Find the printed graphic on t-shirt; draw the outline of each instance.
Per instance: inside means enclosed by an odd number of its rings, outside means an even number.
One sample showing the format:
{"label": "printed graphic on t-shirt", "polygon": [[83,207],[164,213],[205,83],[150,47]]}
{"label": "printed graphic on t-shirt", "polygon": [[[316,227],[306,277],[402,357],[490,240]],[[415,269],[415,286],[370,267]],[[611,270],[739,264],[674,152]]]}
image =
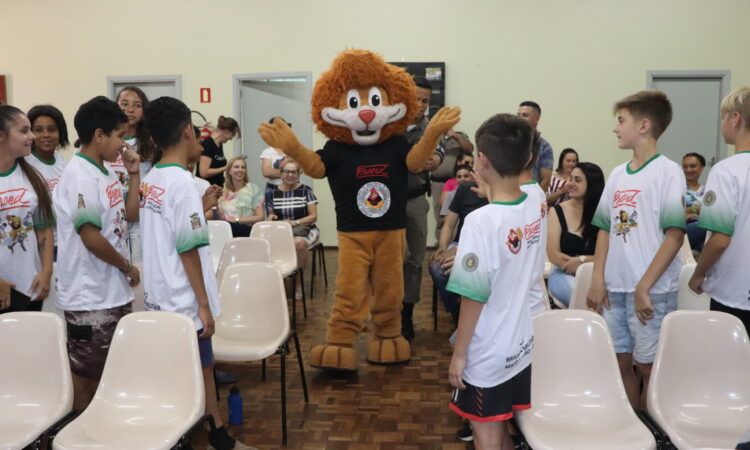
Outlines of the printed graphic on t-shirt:
{"label": "printed graphic on t-shirt", "polygon": [[519,344],[518,351],[514,354],[506,357],[506,362],[505,369],[510,369],[518,365],[521,361],[525,361],[524,357],[530,355],[533,348],[534,339],[532,334],[528,341],[523,338]]}
{"label": "printed graphic on t-shirt", "polygon": [[106,187],[106,193],[109,203],[111,209],[124,201],[121,186],[116,182]]}
{"label": "printed graphic on t-shirt", "polygon": [[376,218],[384,216],[390,207],[391,201],[390,192],[386,186],[379,182],[369,182],[362,186],[358,191],[357,200],[358,208],[362,214],[370,218]]}
{"label": "printed graphic on t-shirt", "polygon": [[0,192],[0,211],[4,211],[21,207],[29,207],[30,203],[28,199],[24,200],[24,196],[29,190],[25,188],[19,188],[15,189],[11,189],[6,191]]}
{"label": "printed graphic on t-shirt", "polygon": [[13,253],[17,244],[24,252],[28,251],[24,243],[28,238],[29,234],[33,229],[33,224],[32,213],[29,211],[23,218],[9,214],[4,216],[1,224],[0,222],[0,242],[5,246]]}
{"label": "printed graphic on t-shirt", "polygon": [[510,230],[507,239],[506,245],[512,254],[518,254],[521,248],[523,236],[523,232],[520,227],[518,228]]}
{"label": "printed graphic on t-shirt", "polygon": [[59,178],[54,178],[56,179],[45,179],[48,189],[49,192],[52,192],[57,185],[59,181]]}
{"label": "printed graphic on t-shirt", "polygon": [[163,201],[162,197],[165,193],[165,189],[144,182],[140,185],[139,196],[139,208],[147,208],[158,214],[162,214],[162,207]]}
{"label": "printed graphic on t-shirt", "polygon": [[637,200],[636,198],[641,191],[633,189],[631,190],[619,190],[615,192],[613,199],[613,209],[618,209],[617,215],[613,219],[615,236],[621,236],[626,244],[627,242],[627,237],[630,232],[638,226]]}
{"label": "printed graphic on t-shirt", "polygon": [[124,208],[122,208],[116,213],[116,217],[112,221],[114,228],[114,233],[118,239],[115,245],[115,247],[119,249],[128,248],[128,244],[129,236],[127,232],[127,227],[126,212]]}

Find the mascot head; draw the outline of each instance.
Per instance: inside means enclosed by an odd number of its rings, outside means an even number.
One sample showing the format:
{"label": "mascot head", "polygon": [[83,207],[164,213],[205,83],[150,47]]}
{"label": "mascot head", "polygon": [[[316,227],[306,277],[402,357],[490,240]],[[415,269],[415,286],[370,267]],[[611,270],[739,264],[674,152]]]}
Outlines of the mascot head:
{"label": "mascot head", "polygon": [[346,50],[338,55],[328,71],[324,72],[316,83],[312,95],[312,117],[319,131],[332,140],[354,145],[371,145],[381,142],[395,135],[404,133],[408,125],[412,123],[418,109],[415,85],[410,75],[403,69],[386,63],[380,56],[366,50]]}

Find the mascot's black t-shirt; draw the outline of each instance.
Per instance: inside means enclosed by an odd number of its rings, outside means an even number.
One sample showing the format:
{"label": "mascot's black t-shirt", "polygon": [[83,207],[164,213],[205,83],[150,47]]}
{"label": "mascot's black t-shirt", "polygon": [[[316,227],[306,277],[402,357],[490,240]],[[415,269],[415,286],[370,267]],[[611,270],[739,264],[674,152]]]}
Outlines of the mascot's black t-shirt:
{"label": "mascot's black t-shirt", "polygon": [[351,145],[335,141],[328,141],[322,150],[317,151],[325,165],[327,178],[336,204],[337,230],[345,232],[400,229],[406,227],[407,176],[409,172],[406,165],[406,157],[411,147],[403,136],[394,136],[381,143],[370,146]]}

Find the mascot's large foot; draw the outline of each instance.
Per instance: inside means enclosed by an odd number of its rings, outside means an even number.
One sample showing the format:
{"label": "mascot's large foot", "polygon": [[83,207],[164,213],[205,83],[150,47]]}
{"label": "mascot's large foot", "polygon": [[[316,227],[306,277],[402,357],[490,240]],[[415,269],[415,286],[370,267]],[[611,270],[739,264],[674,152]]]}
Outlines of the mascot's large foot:
{"label": "mascot's large foot", "polygon": [[371,363],[381,365],[388,365],[408,362],[412,351],[409,343],[402,335],[395,338],[386,339],[374,337],[369,344],[367,361]]}
{"label": "mascot's large foot", "polygon": [[356,371],[358,366],[358,357],[356,352],[353,348],[328,344],[330,345],[318,345],[312,348],[309,358],[310,366],[328,370],[347,371]]}

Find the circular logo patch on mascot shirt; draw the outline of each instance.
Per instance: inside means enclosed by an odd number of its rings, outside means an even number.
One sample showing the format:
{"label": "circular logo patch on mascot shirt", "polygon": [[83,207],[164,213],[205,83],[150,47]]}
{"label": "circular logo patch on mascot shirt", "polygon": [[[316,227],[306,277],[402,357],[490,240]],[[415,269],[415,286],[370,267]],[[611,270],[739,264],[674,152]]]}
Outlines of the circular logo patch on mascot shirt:
{"label": "circular logo patch on mascot shirt", "polygon": [[465,254],[462,260],[462,265],[463,269],[467,272],[473,272],[478,266],[478,258],[476,254],[472,252]]}
{"label": "circular logo patch on mascot shirt", "polygon": [[378,182],[370,182],[363,185],[359,190],[357,196],[357,204],[361,213],[370,218],[379,218],[386,214],[389,209],[391,202],[391,197],[389,189],[383,184]]}

